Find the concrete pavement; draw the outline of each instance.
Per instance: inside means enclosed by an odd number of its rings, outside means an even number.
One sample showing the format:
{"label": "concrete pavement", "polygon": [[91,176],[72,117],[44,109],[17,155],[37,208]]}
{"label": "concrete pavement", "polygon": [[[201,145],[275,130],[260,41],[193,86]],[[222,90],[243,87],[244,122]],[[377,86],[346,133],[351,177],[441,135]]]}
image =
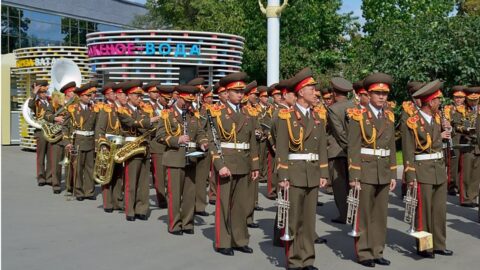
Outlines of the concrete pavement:
{"label": "concrete pavement", "polygon": [[[283,250],[272,246],[273,220],[277,208],[261,194],[260,203],[266,211],[256,212],[255,220],[260,224],[260,229],[250,229],[250,245],[254,250],[253,255],[236,252],[234,257],[221,256],[213,251],[214,228],[214,216],[196,218],[195,235],[174,236],[167,233],[167,211],[151,207],[151,215],[148,221],[127,222],[123,213],[103,213],[100,193],[95,201],[66,201],[63,193],[54,195],[50,186],[38,187],[34,178],[35,153],[21,151],[19,147],[9,146],[2,149],[2,269],[58,269],[91,269],[100,270],[125,269],[282,269],[285,261]],[[389,209],[387,244],[384,257],[392,261],[392,265],[388,267],[376,266],[381,269],[439,269],[477,269],[480,261],[480,224],[476,223],[477,209],[458,207],[458,198],[449,196],[447,223],[447,246],[456,253],[451,257],[437,256],[435,260],[421,258],[415,255],[414,240],[404,232],[409,228],[403,221],[403,203],[398,194],[391,194]],[[332,196],[321,194],[320,200],[326,204],[317,208],[317,233],[328,240],[328,244],[316,245],[316,258],[315,265],[321,269],[365,269],[354,261],[353,241],[347,234],[351,227],[331,223],[330,219],[336,217],[336,211]],[[207,212],[213,213],[214,206],[207,206]],[[265,184],[261,184],[261,192],[266,190]]]}

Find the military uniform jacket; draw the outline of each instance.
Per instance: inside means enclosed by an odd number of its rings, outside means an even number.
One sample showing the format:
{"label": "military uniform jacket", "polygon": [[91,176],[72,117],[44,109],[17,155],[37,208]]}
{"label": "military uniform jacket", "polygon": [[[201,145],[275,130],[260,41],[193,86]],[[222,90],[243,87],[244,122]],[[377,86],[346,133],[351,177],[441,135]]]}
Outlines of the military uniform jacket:
{"label": "military uniform jacket", "polygon": [[126,137],[137,137],[141,135],[148,130],[153,128],[153,124],[150,122],[150,118],[148,117],[148,113],[143,110],[140,106],[135,107],[128,102],[125,106],[119,107],[117,111],[120,122],[125,133],[124,133]]}
{"label": "military uniform jacket", "polygon": [[94,149],[94,136],[86,136],[78,134],[74,134],[74,131],[94,131],[98,112],[101,110],[101,104],[90,104],[86,105],[86,109],[82,109],[81,103],[69,105],[67,109],[67,113],[65,116],[62,129],[64,137],[65,144],[73,143],[73,136],[75,136],[74,140],[75,144],[79,146],[79,150],[85,151],[89,151]]}
{"label": "military uniform jacket", "polygon": [[[279,180],[289,180],[291,185],[298,187],[315,187],[319,185],[320,178],[328,178],[328,161],[326,148],[327,146],[325,124],[322,120],[326,121],[326,112],[315,108],[311,114],[311,118],[306,118],[296,105],[290,109],[281,109],[278,115],[276,149],[277,171]],[[310,153],[318,155],[318,161],[294,160],[289,160],[289,154],[308,154]]]}
{"label": "military uniform jacket", "polygon": [[443,150],[443,144],[441,136],[441,118],[439,114],[434,115],[430,124],[427,121],[419,111],[407,119],[405,124],[408,130],[405,135],[403,147],[403,155],[405,167],[404,169],[407,183],[415,180],[424,184],[441,184],[446,181],[447,178],[444,159],[427,160],[415,161],[415,155],[441,153]]}
{"label": "military uniform jacket", "polygon": [[[394,115],[392,111],[384,108],[382,118],[377,118],[373,113],[369,105],[364,108],[353,108],[346,110],[349,118],[348,141],[348,150],[349,174],[351,182],[357,179],[362,183],[373,184],[389,184],[392,179],[396,179],[396,153],[395,142]],[[361,148],[378,149],[390,150],[390,155],[386,157],[381,157],[374,155],[361,154]]]}
{"label": "military uniform jacket", "polygon": [[[44,115],[44,119],[49,122],[55,124],[56,124],[55,119],[55,114],[60,110],[64,110],[57,115],[57,116],[61,116],[65,117],[66,113],[67,115],[67,111],[66,107],[65,110],[63,105],[57,104],[52,103],[51,106],[48,107]],[[65,145],[63,140],[58,141],[60,142],[56,142],[60,145]]]}
{"label": "military uniform jacket", "polygon": [[218,105],[212,106],[210,110],[220,142],[229,143],[245,143],[249,144],[249,149],[244,150],[227,148],[222,147],[223,160],[217,152],[214,143],[210,125],[208,129],[208,137],[210,144],[209,148],[211,152],[213,163],[217,171],[226,166],[233,175],[245,175],[255,170],[259,170],[259,148],[255,134],[255,130],[258,126],[256,111],[245,107],[236,112],[228,105]]}
{"label": "military uniform jacket", "polygon": [[272,148],[276,149],[276,143],[277,131],[278,115],[281,109],[288,109],[289,107],[285,105],[277,105],[279,106],[275,106],[275,108],[272,114],[272,117],[269,130],[267,139]]}
{"label": "military uniform jacket", "polygon": [[[152,117],[161,115],[162,110],[164,109],[162,105],[157,102],[152,102],[154,101],[148,100],[150,101],[144,104],[143,104],[142,108],[147,114],[150,118]],[[165,153],[166,145],[159,142],[155,139],[156,134],[153,134],[151,140],[149,140],[150,153],[159,154]]]}
{"label": "military uniform jacket", "polygon": [[155,139],[167,147],[163,155],[162,163],[164,166],[182,168],[186,166],[186,161],[187,147],[178,144],[179,137],[186,134],[190,136],[190,141],[196,143],[196,148],[189,148],[189,151],[196,151],[200,149],[200,145],[208,142],[204,129],[201,127],[200,116],[198,112],[188,111],[186,115],[186,132],[182,115],[176,108],[174,105],[173,108],[161,111],[161,118]]}
{"label": "military uniform jacket", "polygon": [[346,100],[341,102],[337,102],[330,106],[328,110],[328,126],[327,130],[328,136],[328,158],[343,157],[347,158],[347,153],[348,139],[347,135],[348,127],[347,117],[346,113],[347,109],[355,107],[355,105],[352,101]]}
{"label": "military uniform jacket", "polygon": [[[475,138],[475,134],[468,130],[468,128],[475,128],[478,116],[478,108],[476,111],[465,107],[467,106],[457,106],[457,109],[453,115],[452,120],[452,124],[454,131],[460,135],[459,144],[470,144],[473,148],[475,154],[480,155],[480,149],[477,144],[477,139]],[[473,149],[466,149],[469,151]]]}
{"label": "military uniform jacket", "polygon": [[[47,99],[43,100],[42,100],[38,98],[33,98],[29,100],[28,106],[31,110],[33,113],[36,119],[43,119],[47,111],[47,110],[51,109],[51,105],[50,103]],[[39,129],[35,129],[35,133],[37,134],[38,133],[42,131]]]}
{"label": "military uniform jacket", "polygon": [[[265,137],[268,137],[268,128],[265,126],[271,127],[272,123],[273,114],[274,110],[274,106],[270,104],[263,108],[261,104],[257,104],[256,108],[258,112],[258,119],[261,129],[264,131]],[[263,124],[264,126],[261,125]]]}
{"label": "military uniform jacket", "polygon": [[105,103],[102,107],[98,114],[97,121],[95,129],[95,137],[98,142],[102,140],[106,140],[106,134],[110,134],[120,136],[125,135],[121,128],[121,124],[118,116],[118,112],[119,106],[114,103]]}

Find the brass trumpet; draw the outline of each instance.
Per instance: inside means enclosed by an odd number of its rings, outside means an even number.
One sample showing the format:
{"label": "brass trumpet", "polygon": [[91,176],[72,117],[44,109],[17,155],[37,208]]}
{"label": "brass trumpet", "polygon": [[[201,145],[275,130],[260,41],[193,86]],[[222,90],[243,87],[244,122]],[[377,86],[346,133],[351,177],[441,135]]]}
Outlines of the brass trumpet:
{"label": "brass trumpet", "polygon": [[405,207],[404,220],[405,222],[410,224],[410,227],[408,231],[407,231],[410,235],[416,232],[415,227],[415,220],[416,208],[418,203],[417,192],[418,189],[416,180],[414,180],[413,185],[408,187],[406,194],[403,199],[404,204],[405,202]]}
{"label": "brass trumpet", "polygon": [[359,185],[358,179],[355,179],[355,186],[350,189],[347,199],[348,208],[347,213],[346,223],[349,224],[353,224],[352,232],[351,230],[348,234],[348,235],[352,237],[357,237],[361,234],[356,230],[357,224],[357,218],[359,203],[360,190],[358,187],[358,183]]}
{"label": "brass trumpet", "polygon": [[288,224],[289,222],[289,210],[290,206],[289,197],[289,188],[284,188],[284,192],[279,191],[278,194],[277,200],[276,200],[278,220],[277,218],[277,228],[281,229],[285,229],[284,235],[280,237],[281,240],[286,241],[291,241],[293,240],[293,236],[289,234]]}

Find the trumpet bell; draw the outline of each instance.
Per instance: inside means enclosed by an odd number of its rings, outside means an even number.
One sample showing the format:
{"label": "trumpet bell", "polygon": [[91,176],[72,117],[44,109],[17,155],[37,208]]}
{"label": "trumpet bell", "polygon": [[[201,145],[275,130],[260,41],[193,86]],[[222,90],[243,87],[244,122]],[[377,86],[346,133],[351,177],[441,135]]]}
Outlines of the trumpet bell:
{"label": "trumpet bell", "polygon": [[360,233],[354,229],[348,233],[348,235],[355,238],[360,236]]}
{"label": "trumpet bell", "polygon": [[287,234],[285,234],[279,238],[283,241],[292,241],[294,237],[289,234],[285,233]]}

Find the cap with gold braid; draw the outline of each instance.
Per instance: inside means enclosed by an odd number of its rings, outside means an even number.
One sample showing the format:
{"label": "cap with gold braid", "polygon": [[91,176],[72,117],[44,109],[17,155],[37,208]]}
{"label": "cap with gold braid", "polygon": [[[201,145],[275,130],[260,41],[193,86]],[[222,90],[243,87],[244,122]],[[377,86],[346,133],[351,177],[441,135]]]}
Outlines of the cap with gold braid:
{"label": "cap with gold braid", "polygon": [[364,87],[363,84],[363,80],[359,80],[359,81],[354,82],[352,86],[353,86],[353,90],[354,89],[356,94],[358,95],[363,94],[368,94],[368,93]]}
{"label": "cap with gold braid", "polygon": [[102,88],[101,92],[104,96],[105,95],[109,93],[113,92],[113,88],[115,87],[115,83],[113,82],[109,82],[105,84],[104,85]]}
{"label": "cap with gold braid", "polygon": [[249,83],[249,84],[245,86],[245,95],[257,94],[259,93],[257,89],[257,81],[255,80]]}
{"label": "cap with gold braid", "polygon": [[425,82],[413,81],[412,81],[407,83],[407,88],[409,93],[412,94],[419,90],[421,88],[427,84]]}
{"label": "cap with gold braid", "polygon": [[475,100],[480,98],[480,87],[478,86],[474,87],[469,87],[464,90],[466,95],[466,98],[470,100]]}
{"label": "cap with gold braid", "polygon": [[260,97],[268,97],[268,92],[269,88],[266,86],[258,86],[257,89],[258,92]]}
{"label": "cap with gold braid", "polygon": [[443,87],[443,83],[439,80],[435,80],[427,84],[414,93],[413,93],[412,97],[418,99],[420,99],[423,103],[428,102],[436,98],[438,98],[443,97],[442,93],[440,89]]}
{"label": "cap with gold braid", "polygon": [[141,87],[142,86],[142,82],[139,80],[133,80],[129,81],[126,81],[123,85],[123,90],[127,95],[130,94],[140,94],[140,95],[144,94],[144,92]]}
{"label": "cap with gold braid", "polygon": [[203,98],[212,97],[213,95],[213,86],[210,86],[206,88],[204,92],[203,90],[202,96]]}
{"label": "cap with gold braid", "polygon": [[220,79],[219,83],[220,87],[224,87],[226,91],[227,90],[231,90],[240,91],[245,89],[246,85],[245,81],[248,77],[246,73],[244,72],[237,72],[228,75]]}
{"label": "cap with gold braid", "polygon": [[466,95],[464,91],[467,87],[466,86],[458,85],[457,86],[453,86],[452,89],[452,96],[457,97],[465,97]]}
{"label": "cap with gold braid", "polygon": [[76,86],[76,85],[75,81],[71,81],[73,82],[70,82],[64,85],[60,90],[60,92],[66,94],[75,90]]}
{"label": "cap with gold braid", "polygon": [[277,83],[273,83],[275,84],[270,85],[268,93],[270,97],[271,96],[278,94],[281,94],[281,91],[275,87],[279,84]]}
{"label": "cap with gold braid", "polygon": [[194,86],[197,87],[200,92],[206,91],[205,90],[205,88],[203,86],[205,79],[201,77],[196,77],[198,78],[195,78],[186,83],[186,85]]}
{"label": "cap with gold braid", "polygon": [[161,85],[157,87],[160,92],[161,96],[162,96],[167,99],[170,99],[172,96],[173,91],[174,93],[175,87],[176,86],[168,85]]}
{"label": "cap with gold braid", "polygon": [[288,83],[287,88],[292,92],[297,92],[301,89],[307,86],[311,86],[317,84],[317,83],[313,77],[313,73],[309,67],[307,67],[298,72],[295,76],[288,80]]}
{"label": "cap with gold braid", "polygon": [[195,96],[198,91],[197,87],[190,85],[179,85],[175,87],[174,91],[177,91],[179,97],[187,101],[192,102],[196,100],[196,96]]}
{"label": "cap with gold braid", "polygon": [[282,93],[280,94],[284,94],[290,91],[288,87],[289,83],[290,84],[289,80],[291,79],[287,79],[283,80],[280,80],[279,83],[274,87]]}
{"label": "cap with gold braid", "polygon": [[90,87],[90,83],[87,83],[80,86],[81,87],[76,88],[74,92],[78,95],[80,96],[83,95],[91,94]]}
{"label": "cap with gold braid", "polygon": [[123,90],[123,86],[124,82],[119,82],[121,83],[117,83],[113,88],[114,92],[117,94],[124,93]]}
{"label": "cap with gold braid", "polygon": [[143,91],[148,92],[159,92],[159,91],[157,87],[160,83],[157,81],[152,81],[146,84],[142,87]]}
{"label": "cap with gold braid", "polygon": [[370,92],[370,91],[389,92],[391,87],[393,83],[393,79],[390,75],[383,73],[374,73],[367,76],[364,80],[363,85],[366,90]]}

